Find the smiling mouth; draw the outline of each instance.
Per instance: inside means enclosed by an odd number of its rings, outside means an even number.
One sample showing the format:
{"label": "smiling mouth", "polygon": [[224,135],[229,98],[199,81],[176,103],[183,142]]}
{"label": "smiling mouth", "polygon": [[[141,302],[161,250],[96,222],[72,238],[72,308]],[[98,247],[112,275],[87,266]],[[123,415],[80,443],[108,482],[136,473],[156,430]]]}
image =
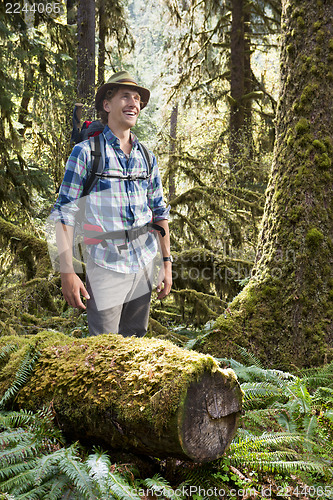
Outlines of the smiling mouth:
{"label": "smiling mouth", "polygon": [[124,115],[125,114],[132,117],[138,116],[137,115],[135,112],[131,111],[124,111]]}

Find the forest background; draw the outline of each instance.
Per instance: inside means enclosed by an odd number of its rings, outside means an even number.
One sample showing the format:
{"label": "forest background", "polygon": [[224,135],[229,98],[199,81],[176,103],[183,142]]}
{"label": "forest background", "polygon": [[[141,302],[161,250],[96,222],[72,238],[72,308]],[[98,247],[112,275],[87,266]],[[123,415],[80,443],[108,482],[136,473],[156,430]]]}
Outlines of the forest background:
{"label": "forest background", "polygon": [[[309,104],[319,92],[320,70],[310,65],[311,54],[301,54],[300,43],[310,25],[318,44],[332,51],[333,46],[324,43],[323,26],[331,33],[331,24],[323,21],[327,2],[317,2],[317,19],[308,17],[312,12],[305,0],[296,5],[285,2],[284,39],[294,36],[299,58],[315,82],[297,80],[299,104],[293,107],[295,133],[281,134],[291,150],[301,148],[314,158],[320,173],[320,186],[312,181],[311,201],[316,195],[328,215],[303,218],[304,204],[291,193],[307,190],[309,178],[306,169],[286,172],[282,189],[271,180],[282,156],[275,138],[275,120],[281,124],[284,114],[276,115],[280,75],[286,86],[290,84],[295,57],[293,45],[285,43],[280,62],[278,43],[281,32],[281,5],[279,1],[184,2],[95,2],[87,1],[51,4],[22,2],[1,4],[1,144],[0,224],[1,228],[1,300],[0,323],[3,335],[34,335],[46,329],[78,337],[87,336],[86,315],[69,309],[61,297],[59,276],[48,265],[44,226],[63,175],[65,162],[70,150],[71,118],[74,102],[84,101],[84,118],[92,118],[91,93],[116,70],[127,69],[152,91],[151,101],[134,132],[155,152],[163,177],[165,197],[171,206],[171,234],[174,259],[174,287],[170,298],[163,303],[153,302],[149,334],[167,338],[181,345],[228,358],[228,363],[243,372],[251,411],[247,415],[251,446],[262,430],[287,431],[284,436],[264,437],[259,447],[273,439],[272,456],[263,456],[253,464],[253,449],[217,465],[208,474],[226,473],[220,484],[246,484],[251,476],[263,473],[266,486],[272,480],[275,488],[329,484],[331,460],[332,390],[326,374],[331,371],[330,308],[327,297],[330,287],[331,213],[319,195],[330,182],[331,133],[309,137],[307,115]],[[76,18],[94,12],[96,23],[92,38],[88,30],[77,31]],[[92,46],[96,49],[93,71],[85,58]],[[290,212],[285,219],[271,208],[277,204]],[[280,483],[267,478],[275,470],[281,473]],[[260,371],[248,376],[244,365],[248,364]],[[246,470],[235,476],[232,468],[241,464]],[[281,378],[272,369],[293,371]],[[308,269],[319,270],[315,284]],[[306,475],[292,477],[292,473],[304,469]],[[323,489],[324,498],[332,498],[332,491]],[[299,291],[289,283],[305,283]],[[297,445],[285,444],[291,434]],[[312,365],[314,372],[299,371]],[[297,229],[289,234],[288,223]],[[271,409],[279,401],[278,413]],[[89,51],[80,53],[80,44]],[[259,275],[259,285],[253,285]]]}

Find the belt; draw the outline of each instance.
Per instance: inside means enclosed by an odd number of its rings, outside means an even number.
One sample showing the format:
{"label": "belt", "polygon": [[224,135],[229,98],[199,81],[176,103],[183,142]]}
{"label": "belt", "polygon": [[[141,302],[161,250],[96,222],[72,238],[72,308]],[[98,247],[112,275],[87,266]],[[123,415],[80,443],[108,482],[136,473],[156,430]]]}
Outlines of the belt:
{"label": "belt", "polygon": [[127,248],[127,241],[132,241],[136,239],[140,236],[147,233],[149,231],[155,230],[160,232],[161,236],[164,237],[165,236],[165,232],[164,228],[154,223],[149,223],[145,225],[138,228],[133,228],[133,229],[105,232],[103,230],[100,226],[96,225],[84,224],[83,228],[84,234],[84,243],[88,245],[101,243],[103,247],[107,246],[106,240],[119,239],[123,239],[126,241],[125,246],[117,247],[120,249]]}

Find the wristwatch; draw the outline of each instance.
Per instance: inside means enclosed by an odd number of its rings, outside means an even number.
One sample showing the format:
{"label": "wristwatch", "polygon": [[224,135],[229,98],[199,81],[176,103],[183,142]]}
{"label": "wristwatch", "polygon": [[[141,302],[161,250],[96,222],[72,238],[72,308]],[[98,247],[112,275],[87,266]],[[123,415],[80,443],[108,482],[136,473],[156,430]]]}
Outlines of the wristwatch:
{"label": "wristwatch", "polygon": [[163,261],[165,262],[170,261],[172,264],[173,260],[173,258],[171,255],[168,257],[163,257]]}

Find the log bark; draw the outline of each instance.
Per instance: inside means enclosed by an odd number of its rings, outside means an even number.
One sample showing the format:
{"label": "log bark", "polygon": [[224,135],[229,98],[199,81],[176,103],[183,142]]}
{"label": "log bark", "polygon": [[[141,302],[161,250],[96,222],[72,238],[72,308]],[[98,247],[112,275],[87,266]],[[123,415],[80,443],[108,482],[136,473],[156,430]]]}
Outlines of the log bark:
{"label": "log bark", "polygon": [[35,336],[9,336],[0,338],[0,346],[16,345],[18,349],[10,353],[0,366],[0,394],[4,394],[14,379],[18,368],[28,349],[32,352],[38,350],[41,354],[30,379],[21,389],[15,401],[16,406],[34,411],[46,405],[52,407],[59,426],[70,438],[103,443],[110,448],[123,449],[158,457],[172,457],[199,462],[207,462],[222,456],[236,432],[241,408],[241,391],[234,372],[230,369],[220,369],[212,357],[179,348],[170,342],[156,339],[140,339],[111,334],[77,340],[55,332],[44,332]]}

